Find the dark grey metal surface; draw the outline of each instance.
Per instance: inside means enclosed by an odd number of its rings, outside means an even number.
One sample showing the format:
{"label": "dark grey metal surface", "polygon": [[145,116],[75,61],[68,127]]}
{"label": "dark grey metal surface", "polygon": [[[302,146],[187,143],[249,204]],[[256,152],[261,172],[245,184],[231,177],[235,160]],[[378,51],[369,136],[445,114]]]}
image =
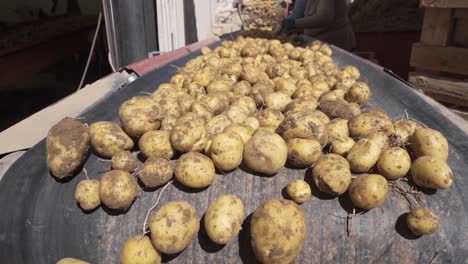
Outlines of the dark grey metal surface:
{"label": "dark grey metal surface", "polygon": [[[409,234],[404,223],[404,214],[409,208],[406,200],[397,193],[391,191],[383,206],[358,216],[354,221],[354,237],[347,237],[347,220],[339,217],[348,215],[349,203],[345,196],[333,199],[319,195],[302,205],[308,220],[308,236],[303,250],[294,263],[468,263],[468,179],[465,175],[468,171],[468,138],[465,132],[436,108],[398,80],[383,72],[382,69],[335,49],[335,59],[340,65],[353,64],[361,70],[363,78],[372,88],[373,94],[371,106],[383,108],[394,118],[402,117],[405,113],[444,133],[449,142],[450,152],[449,163],[454,173],[454,185],[449,189],[425,195],[427,205],[441,217],[441,229],[433,235],[417,238]],[[19,159],[9,170],[0,184],[0,259],[2,263],[53,263],[63,257],[76,257],[95,263],[118,263],[121,247],[128,237],[140,234],[146,211],[153,205],[160,190],[150,192],[140,191],[140,196],[125,215],[100,208],[89,214],[83,213],[78,207],[73,197],[76,184],[85,177],[81,173],[68,182],[60,183],[50,176],[46,166],[44,140]],[[250,215],[260,203],[271,198],[281,198],[283,189],[291,180],[305,177],[310,183],[310,171],[283,168],[275,177],[264,177],[248,173],[246,169],[241,168],[225,175],[219,174],[209,188],[197,192],[182,187],[176,183],[168,188],[162,199],[162,203],[177,199],[184,199],[192,203],[202,217],[210,203],[223,194],[236,194],[245,202],[246,218],[240,236],[223,248],[210,243],[202,230],[197,238],[180,254],[173,256],[164,256],[163,261],[174,263],[256,263],[249,241],[249,225]],[[167,81],[177,68],[169,65],[143,76],[82,115],[87,123],[103,120],[118,121],[118,106],[127,99],[142,92],[152,92],[161,83]],[[97,179],[110,167],[92,154],[84,165],[91,178]],[[181,66],[190,58],[199,54],[193,53],[171,64]]]}

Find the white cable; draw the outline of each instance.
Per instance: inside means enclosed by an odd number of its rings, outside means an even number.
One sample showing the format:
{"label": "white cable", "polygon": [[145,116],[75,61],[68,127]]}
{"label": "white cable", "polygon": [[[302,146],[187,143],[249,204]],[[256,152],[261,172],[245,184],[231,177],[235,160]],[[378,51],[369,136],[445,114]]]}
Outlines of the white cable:
{"label": "white cable", "polygon": [[81,89],[82,86],[87,73],[88,68],[91,60],[95,45],[99,31],[101,23],[102,16],[102,12],[100,12],[99,15],[97,24],[93,40],[86,64],[81,80],[77,89],[77,91]]}

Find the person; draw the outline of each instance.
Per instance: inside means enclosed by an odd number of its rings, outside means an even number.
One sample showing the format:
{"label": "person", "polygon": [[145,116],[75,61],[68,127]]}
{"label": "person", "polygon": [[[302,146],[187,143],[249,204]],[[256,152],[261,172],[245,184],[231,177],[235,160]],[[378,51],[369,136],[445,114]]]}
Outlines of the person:
{"label": "person", "polygon": [[346,50],[353,50],[356,45],[355,35],[348,17],[348,0],[296,0],[294,7],[290,15],[283,20],[282,24],[282,28],[287,31],[296,30],[301,30],[306,35],[334,45]]}

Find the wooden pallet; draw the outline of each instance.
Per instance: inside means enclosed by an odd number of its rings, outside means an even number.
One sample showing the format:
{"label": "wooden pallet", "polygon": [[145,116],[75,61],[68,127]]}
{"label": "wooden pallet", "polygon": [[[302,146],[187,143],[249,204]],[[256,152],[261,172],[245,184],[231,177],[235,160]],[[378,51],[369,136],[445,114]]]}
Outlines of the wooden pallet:
{"label": "wooden pallet", "polygon": [[468,107],[468,35],[467,31],[468,25],[468,0],[421,0],[421,5],[425,10],[424,20],[420,40],[420,42],[414,44],[412,48],[412,52],[410,60],[410,66],[414,67],[415,71],[409,74],[409,81],[415,88],[420,90],[439,101],[460,106]]}

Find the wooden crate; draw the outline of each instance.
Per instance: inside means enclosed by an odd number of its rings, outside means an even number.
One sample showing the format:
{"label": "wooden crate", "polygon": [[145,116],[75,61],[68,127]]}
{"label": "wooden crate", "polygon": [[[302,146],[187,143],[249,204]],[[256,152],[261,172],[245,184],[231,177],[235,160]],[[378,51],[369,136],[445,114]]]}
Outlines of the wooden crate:
{"label": "wooden crate", "polygon": [[413,84],[414,88],[421,90],[428,95],[441,102],[452,104],[458,106],[468,107],[468,0],[421,0],[421,5],[425,10],[424,20],[420,40],[420,42],[413,44],[410,61],[410,66],[414,67],[415,71],[410,73],[409,82]]}

